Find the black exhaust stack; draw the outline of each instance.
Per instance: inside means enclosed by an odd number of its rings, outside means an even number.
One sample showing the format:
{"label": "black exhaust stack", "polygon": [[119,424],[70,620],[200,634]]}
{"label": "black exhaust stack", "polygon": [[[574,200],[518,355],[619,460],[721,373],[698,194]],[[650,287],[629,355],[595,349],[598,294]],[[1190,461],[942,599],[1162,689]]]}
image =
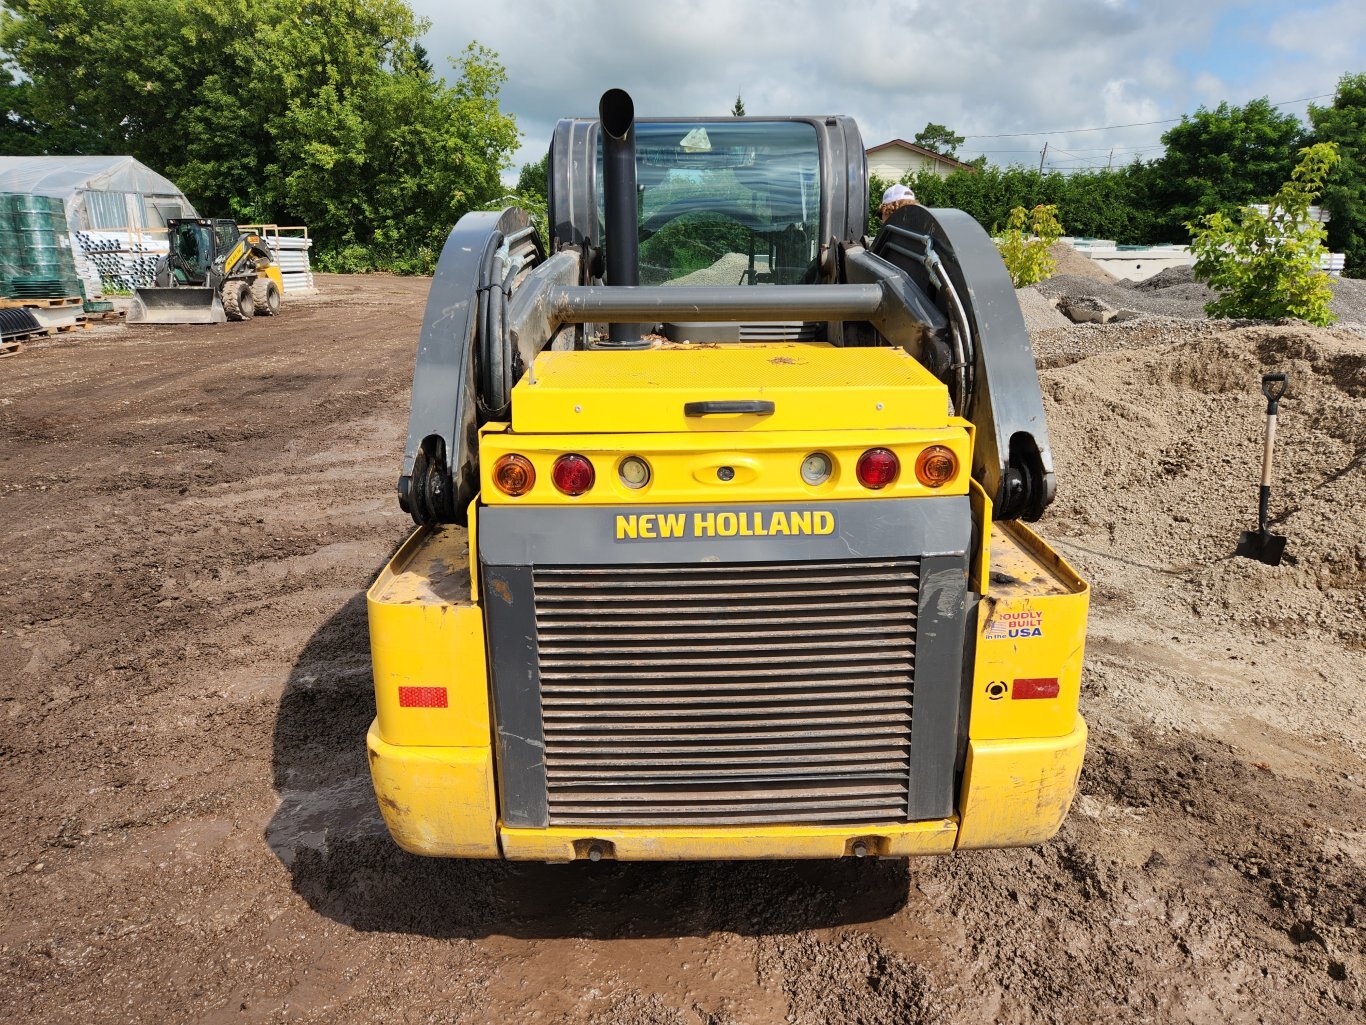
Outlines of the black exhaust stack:
{"label": "black exhaust stack", "polygon": [[[605,284],[612,286],[639,286],[639,232],[634,125],[634,103],[629,94],[622,89],[610,89],[601,96],[599,107],[603,160],[606,247],[605,258]],[[615,346],[632,347],[641,344],[642,324],[610,324],[609,341]]]}

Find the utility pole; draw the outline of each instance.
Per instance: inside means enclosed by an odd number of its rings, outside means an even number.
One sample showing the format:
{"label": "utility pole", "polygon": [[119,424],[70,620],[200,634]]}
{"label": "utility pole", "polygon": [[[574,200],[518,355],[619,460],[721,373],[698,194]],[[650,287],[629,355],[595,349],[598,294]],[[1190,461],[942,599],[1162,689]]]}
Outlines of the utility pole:
{"label": "utility pole", "polygon": [[1048,142],[1046,141],[1041,152],[1041,157],[1039,167],[1039,172],[1042,173],[1048,147]]}
{"label": "utility pole", "polygon": [[1107,171],[1112,169],[1114,149],[1112,147],[1109,154],[1109,158],[1107,162]]}

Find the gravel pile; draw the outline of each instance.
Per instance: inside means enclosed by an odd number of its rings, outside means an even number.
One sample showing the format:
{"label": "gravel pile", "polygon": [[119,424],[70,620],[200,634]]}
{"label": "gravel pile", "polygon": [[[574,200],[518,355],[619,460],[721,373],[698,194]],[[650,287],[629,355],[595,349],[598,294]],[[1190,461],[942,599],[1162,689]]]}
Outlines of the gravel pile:
{"label": "gravel pile", "polygon": [[1016,290],[1017,297],[1028,332],[1032,338],[1041,332],[1066,328],[1071,323],[1056,307],[1056,299],[1045,295],[1032,286]]}
{"label": "gravel pile", "polygon": [[1188,284],[1194,281],[1193,265],[1180,266],[1164,268],[1156,274],[1140,281],[1127,283],[1133,288],[1139,290],[1152,290],[1161,289],[1176,285]]}
{"label": "gravel pile", "polygon": [[1331,309],[1341,322],[1349,324],[1366,325],[1366,279],[1331,278],[1331,283],[1334,293]]}
{"label": "gravel pile", "polygon": [[1116,310],[1131,310],[1151,316],[1197,320],[1205,318],[1204,305],[1214,298],[1215,293],[1204,285],[1190,282],[1161,287],[1142,289],[1112,280],[1104,281],[1084,276],[1064,274],[1051,277],[1033,287],[1046,296],[1097,299]]}

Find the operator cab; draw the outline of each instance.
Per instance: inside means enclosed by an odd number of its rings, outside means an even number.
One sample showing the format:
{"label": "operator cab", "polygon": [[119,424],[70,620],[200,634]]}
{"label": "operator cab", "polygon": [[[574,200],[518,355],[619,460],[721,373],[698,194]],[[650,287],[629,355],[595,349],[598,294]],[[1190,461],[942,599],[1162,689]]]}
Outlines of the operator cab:
{"label": "operator cab", "polygon": [[188,218],[167,220],[170,269],[176,283],[184,285],[204,285],[210,269],[221,254],[229,253],[236,244],[240,234],[238,227],[231,219]]}

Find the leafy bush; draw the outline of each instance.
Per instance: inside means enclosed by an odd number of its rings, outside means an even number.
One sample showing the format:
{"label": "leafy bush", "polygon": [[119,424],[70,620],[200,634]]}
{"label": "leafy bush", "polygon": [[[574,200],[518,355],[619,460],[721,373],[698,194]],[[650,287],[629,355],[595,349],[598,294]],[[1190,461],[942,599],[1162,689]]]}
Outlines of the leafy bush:
{"label": "leafy bush", "polygon": [[1320,270],[1325,232],[1323,226],[1309,219],[1308,209],[1323,188],[1325,179],[1340,159],[1333,143],[1321,143],[1300,150],[1301,160],[1262,213],[1249,207],[1237,223],[1218,211],[1187,225],[1193,236],[1191,248],[1195,256],[1194,275],[1222,294],[1205,308],[1210,317],[1265,319],[1295,318],[1323,326],[1336,320],[1329,307],[1333,295],[1326,275]]}
{"label": "leafy bush", "polygon": [[1062,236],[1062,227],[1058,220],[1056,204],[1039,204],[1028,210],[1021,206],[1014,207],[1010,212],[1006,228],[1000,235],[997,245],[1015,287],[1020,288],[1042,281],[1053,273],[1056,264],[1048,249]]}

